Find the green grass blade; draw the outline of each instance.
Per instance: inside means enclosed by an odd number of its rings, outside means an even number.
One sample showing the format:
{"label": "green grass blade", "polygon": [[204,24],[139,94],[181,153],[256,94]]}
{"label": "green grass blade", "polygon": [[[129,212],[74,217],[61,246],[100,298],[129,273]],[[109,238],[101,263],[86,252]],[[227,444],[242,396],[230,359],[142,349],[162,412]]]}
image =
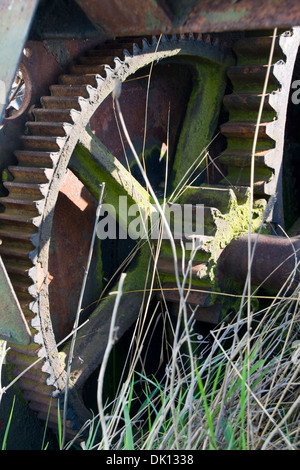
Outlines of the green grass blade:
{"label": "green grass blade", "polygon": [[211,438],[211,444],[213,449],[217,449],[217,446],[215,438],[215,434],[213,425],[213,421],[208,404],[207,398],[205,392],[202,380],[196,367],[195,369],[196,375],[197,377],[198,385],[201,396],[203,400],[204,408],[208,426],[210,438]]}
{"label": "green grass blade", "polygon": [[134,442],[132,428],[130,416],[129,409],[127,405],[125,405],[123,409],[123,411],[125,422],[125,427],[126,427],[125,431],[124,442],[125,446],[125,450],[134,450]]}
{"label": "green grass blade", "polygon": [[58,408],[57,412],[58,422],[58,437],[59,449],[62,450],[62,423],[60,411],[59,400],[58,401]]}
{"label": "green grass blade", "polygon": [[15,403],[15,396],[14,396],[9,418],[6,428],[3,440],[2,446],[2,450],[6,450],[7,440],[8,435],[12,419],[13,412]]}

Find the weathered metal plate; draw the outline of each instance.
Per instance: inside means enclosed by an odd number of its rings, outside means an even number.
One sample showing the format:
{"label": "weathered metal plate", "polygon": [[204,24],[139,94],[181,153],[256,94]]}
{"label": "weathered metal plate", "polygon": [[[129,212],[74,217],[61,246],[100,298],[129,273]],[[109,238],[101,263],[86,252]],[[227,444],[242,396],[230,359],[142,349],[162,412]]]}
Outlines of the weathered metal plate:
{"label": "weathered metal plate", "polygon": [[196,32],[205,33],[263,29],[278,27],[283,28],[289,28],[299,24],[300,18],[300,9],[299,0],[287,0],[284,4],[280,1],[274,0],[224,0],[156,0],[145,0],[141,2],[137,0],[127,0],[126,2],[118,0],[88,0],[75,0],[96,28],[101,32],[109,36],[141,35],[167,33],[167,34]]}
{"label": "weathered metal plate", "polygon": [[9,92],[17,71],[23,47],[26,40],[35,10],[38,4],[38,0],[17,1],[13,0],[1,0],[0,5],[0,122],[2,121],[3,115],[5,110]]}
{"label": "weathered metal plate", "polygon": [[0,256],[0,339],[5,340],[11,343],[15,343],[23,345],[28,345],[31,340],[31,336],[30,331],[19,303],[9,278],[2,260]]}

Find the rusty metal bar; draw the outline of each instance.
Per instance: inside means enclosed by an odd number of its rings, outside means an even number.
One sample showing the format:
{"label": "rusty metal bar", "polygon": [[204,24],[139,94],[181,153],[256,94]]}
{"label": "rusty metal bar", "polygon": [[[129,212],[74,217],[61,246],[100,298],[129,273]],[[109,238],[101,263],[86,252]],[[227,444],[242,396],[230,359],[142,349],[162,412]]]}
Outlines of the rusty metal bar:
{"label": "rusty metal bar", "polygon": [[246,30],[280,28],[288,28],[300,24],[300,5],[298,0],[288,0],[284,3],[274,0],[224,0],[159,0],[155,2],[151,0],[145,0],[141,2],[137,0],[127,0],[126,2],[118,0],[88,0],[75,0],[98,30],[109,36],[141,35],[167,33],[184,33],[197,32],[204,33],[236,31]]}
{"label": "rusty metal bar", "polygon": [[[253,285],[275,290],[279,290],[286,282],[286,287],[290,286],[293,290],[300,282],[300,277],[298,269],[295,270],[300,260],[300,238],[297,237],[289,238],[279,236],[251,234],[251,251],[255,249],[251,271],[251,281]],[[244,283],[247,277],[248,269],[248,234],[239,239],[232,241],[224,250],[220,257],[218,267],[221,281],[225,275],[240,283]]]}
{"label": "rusty metal bar", "polygon": [[249,30],[281,28],[291,28],[300,24],[300,5],[298,0],[287,0],[284,4],[280,1],[268,0],[263,1],[259,0],[203,0],[197,2],[185,22],[180,29],[184,32],[190,31],[203,32],[215,32],[234,31]]}

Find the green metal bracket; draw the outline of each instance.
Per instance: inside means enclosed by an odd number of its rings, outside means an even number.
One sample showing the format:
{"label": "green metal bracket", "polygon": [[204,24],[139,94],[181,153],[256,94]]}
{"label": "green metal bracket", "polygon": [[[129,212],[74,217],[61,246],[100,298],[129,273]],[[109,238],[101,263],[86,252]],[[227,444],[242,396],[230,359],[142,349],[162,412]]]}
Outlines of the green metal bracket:
{"label": "green metal bracket", "polygon": [[2,260],[0,256],[0,339],[13,343],[24,345],[28,345],[31,340],[31,334],[20,305],[17,298]]}

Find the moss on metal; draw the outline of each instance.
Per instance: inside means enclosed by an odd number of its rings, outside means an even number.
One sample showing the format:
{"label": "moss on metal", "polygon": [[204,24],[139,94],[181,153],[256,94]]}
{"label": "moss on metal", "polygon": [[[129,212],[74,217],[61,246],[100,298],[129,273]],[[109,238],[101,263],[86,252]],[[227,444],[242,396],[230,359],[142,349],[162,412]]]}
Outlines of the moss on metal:
{"label": "moss on metal", "polygon": [[228,64],[215,64],[211,62],[203,60],[195,63],[194,87],[190,97],[185,118],[178,143],[173,166],[173,177],[171,181],[172,189],[176,188],[184,175],[189,174],[196,159],[201,155],[200,161],[203,160],[199,168],[199,174],[205,166],[205,151],[215,134],[217,128],[219,115],[227,81],[226,72]]}

